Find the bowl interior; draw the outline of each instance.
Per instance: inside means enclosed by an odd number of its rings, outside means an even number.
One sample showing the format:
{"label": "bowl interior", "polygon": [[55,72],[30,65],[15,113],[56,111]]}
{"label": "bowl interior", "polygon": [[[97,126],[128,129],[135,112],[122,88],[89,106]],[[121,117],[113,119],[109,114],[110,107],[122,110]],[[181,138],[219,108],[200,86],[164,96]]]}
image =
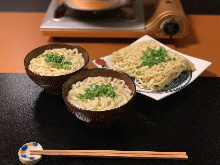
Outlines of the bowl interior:
{"label": "bowl interior", "polygon": [[72,49],[77,48],[79,53],[82,53],[82,55],[85,61],[85,65],[88,64],[89,60],[89,56],[86,50],[79,46],[71,44],[65,43],[58,43],[54,44],[51,44],[42,46],[37,48],[33,50],[30,53],[29,52],[25,58],[24,63],[25,68],[29,70],[28,67],[30,63],[31,60],[44,53],[45,51],[46,50],[58,48],[58,49],[61,48]]}

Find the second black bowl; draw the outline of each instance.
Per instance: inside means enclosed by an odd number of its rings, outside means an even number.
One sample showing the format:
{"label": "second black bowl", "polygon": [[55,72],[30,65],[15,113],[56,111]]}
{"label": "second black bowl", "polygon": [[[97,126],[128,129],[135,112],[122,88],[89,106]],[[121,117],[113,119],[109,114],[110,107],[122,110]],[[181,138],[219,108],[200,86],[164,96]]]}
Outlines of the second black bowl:
{"label": "second black bowl", "polygon": [[[94,128],[104,128],[110,126],[127,110],[132,103],[135,97],[136,93],[136,89],[135,85],[129,76],[118,71],[116,71],[108,69],[95,68],[93,69],[88,69],[76,74],[67,80],[63,86],[63,91],[62,96],[69,111],[73,114],[80,120],[84,122],[87,125]],[[81,81],[89,77],[98,77],[98,76],[115,78],[120,79],[125,81],[125,83],[132,92],[132,96],[130,100],[128,102],[121,106],[110,110],[100,111],[94,111],[80,108],[70,103],[67,99],[68,93],[71,89],[72,88],[72,84],[74,84],[79,81]]]}

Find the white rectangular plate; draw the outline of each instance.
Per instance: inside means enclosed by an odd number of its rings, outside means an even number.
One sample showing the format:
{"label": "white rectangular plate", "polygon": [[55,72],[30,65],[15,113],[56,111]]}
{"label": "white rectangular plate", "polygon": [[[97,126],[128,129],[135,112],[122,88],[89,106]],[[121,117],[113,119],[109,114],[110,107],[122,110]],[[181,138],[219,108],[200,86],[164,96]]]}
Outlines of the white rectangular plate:
{"label": "white rectangular plate", "polygon": [[[132,44],[146,40],[154,40],[158,42],[162,46],[166,48],[176,52],[180,54],[191,61],[195,66],[196,70],[193,72],[192,73],[192,77],[188,85],[191,83],[203,72],[212,64],[211,62],[200,59],[183,54],[174,50],[159,42],[153,38],[147,35],[144,36],[140,38]],[[160,100],[164,98],[177,92],[178,91],[168,92],[169,93],[163,92],[147,92],[143,89],[140,89],[137,85],[136,88],[137,92],[149,97],[150,97],[156,100]],[[106,68],[111,69],[115,69],[111,64],[111,55],[100,58],[106,61]],[[94,61],[96,60],[92,60],[93,64],[97,66],[98,68],[102,68],[103,67],[99,65]]]}

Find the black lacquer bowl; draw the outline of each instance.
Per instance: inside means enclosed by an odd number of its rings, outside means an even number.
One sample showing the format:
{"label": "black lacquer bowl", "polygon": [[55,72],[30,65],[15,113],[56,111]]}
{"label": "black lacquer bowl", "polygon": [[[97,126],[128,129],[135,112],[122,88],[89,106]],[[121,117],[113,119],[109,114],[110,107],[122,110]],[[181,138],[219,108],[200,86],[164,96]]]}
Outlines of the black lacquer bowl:
{"label": "black lacquer bowl", "polygon": [[[80,120],[84,122],[87,125],[91,127],[100,129],[101,128],[105,128],[111,126],[122,114],[126,112],[126,111],[132,103],[135,97],[136,93],[136,89],[135,85],[131,79],[130,77],[123,73],[109,69],[99,68],[93,68],[95,69],[90,69],[79,72],[81,73],[76,74],[67,80],[63,86],[62,96],[69,111],[73,114]],[[116,78],[120,79],[125,81],[126,85],[130,88],[132,92],[132,96],[130,100],[125,104],[121,106],[114,109],[102,111],[95,111],[83,109],[76,106],[70,103],[67,99],[68,93],[71,89],[72,85],[79,81],[81,81],[87,78],[88,77],[99,77],[97,76]]]}
{"label": "black lacquer bowl", "polygon": [[[83,70],[88,68],[89,64],[89,55],[87,51],[81,47],[79,46],[67,43],[54,43],[56,44],[51,44],[42,46],[35,49],[28,53],[24,60],[24,64],[27,75],[39,86],[43,88],[48,93],[54,95],[61,95],[62,93],[62,87],[65,81],[72,76],[77,73],[78,73]],[[85,62],[84,66],[80,69],[72,73],[64,75],[56,76],[46,76],[37,74],[29,70],[28,67],[30,63],[31,60],[42,54],[47,50],[51,49],[55,49],[56,48],[61,48],[72,49],[77,48],[79,53],[82,53],[82,57],[84,58]]]}

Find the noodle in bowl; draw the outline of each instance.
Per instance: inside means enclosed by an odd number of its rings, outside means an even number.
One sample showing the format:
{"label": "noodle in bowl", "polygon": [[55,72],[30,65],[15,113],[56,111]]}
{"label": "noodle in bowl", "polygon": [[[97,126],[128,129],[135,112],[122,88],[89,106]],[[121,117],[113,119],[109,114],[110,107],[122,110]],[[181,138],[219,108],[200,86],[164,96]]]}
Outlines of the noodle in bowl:
{"label": "noodle in bowl", "polygon": [[[65,81],[73,75],[81,71],[82,70],[87,69],[89,64],[89,55],[87,51],[81,47],[79,46],[67,43],[58,43],[54,44],[51,44],[42,46],[35,49],[28,53],[24,60],[24,64],[27,75],[39,86],[43,88],[48,93],[54,95],[61,95],[62,93],[62,87]],[[40,56],[43,54],[48,54],[52,52],[56,55],[59,56],[63,55],[64,56],[66,61],[72,62],[72,64],[77,63],[77,66],[72,65],[72,66],[68,65],[68,70],[62,69],[57,69],[52,62],[48,66],[46,62],[44,59],[46,59]],[[82,61],[82,63],[78,64],[80,63],[77,61]],[[76,58],[73,56],[77,56]],[[36,60],[35,62],[33,61]]]}
{"label": "noodle in bowl", "polygon": [[29,64],[28,69],[35,73],[42,75],[49,76],[57,76],[64,75],[75,72],[76,71],[80,69],[84,66],[85,62],[84,58],[82,57],[82,53],[79,53],[77,48],[71,49],[61,48],[57,49],[58,48],[50,50],[44,50],[46,51],[42,54],[44,55],[53,53],[53,55],[62,56],[64,57],[67,62],[71,62],[72,64],[68,66],[69,67],[65,70],[66,69],[57,69],[55,64],[53,63],[52,62],[49,66],[45,60],[45,57],[42,57],[42,55],[40,55],[37,57],[32,59]]}
{"label": "noodle in bowl", "polygon": [[[125,104],[131,99],[132,91],[125,85],[125,81],[116,78],[112,79],[111,77],[104,77],[98,76],[100,77],[89,77],[82,81],[78,81],[77,83],[72,85],[72,89],[68,92],[67,100],[74,105],[81,108],[91,110],[97,111],[101,111],[113,109],[121,106]],[[115,94],[115,98],[105,96],[102,92],[100,96],[91,98],[92,99],[81,99],[76,96],[82,93],[85,94],[85,90],[88,89],[93,89],[89,87],[92,86],[105,86],[109,84],[109,82],[114,89]]]}
{"label": "noodle in bowl", "polygon": [[[81,73],[76,74],[66,81],[66,82],[63,86],[63,91],[62,95],[68,110],[87,125],[94,128],[104,128],[109,126],[113,124],[129,107],[132,103],[136,94],[136,88],[134,83],[129,76],[120,72],[114,70],[101,68],[93,68],[95,69],[90,69],[79,72]],[[93,98],[89,99],[80,99],[75,96],[78,94],[85,94],[85,89],[89,87],[90,89],[95,88],[95,85],[92,87],[89,86],[95,83],[97,85],[106,85],[109,83],[111,83],[115,90],[116,96],[115,98],[107,97],[102,94],[98,97]]]}

